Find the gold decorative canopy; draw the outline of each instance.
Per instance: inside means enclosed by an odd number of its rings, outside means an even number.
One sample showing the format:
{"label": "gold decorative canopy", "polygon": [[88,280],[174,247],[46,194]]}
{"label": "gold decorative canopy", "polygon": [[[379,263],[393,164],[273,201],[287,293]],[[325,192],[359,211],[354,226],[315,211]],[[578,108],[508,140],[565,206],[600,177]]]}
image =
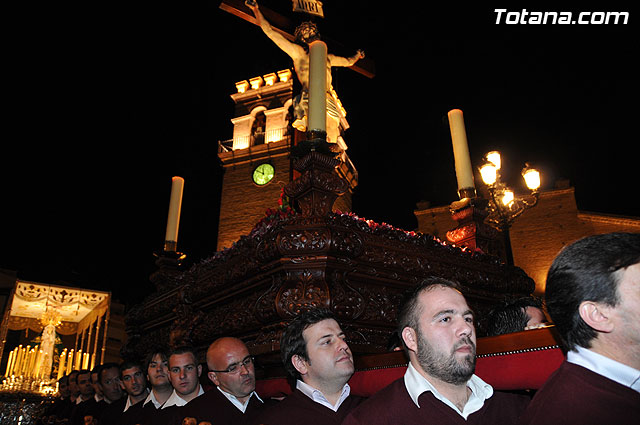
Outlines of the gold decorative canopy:
{"label": "gold decorative canopy", "polygon": [[61,324],[57,327],[56,332],[66,335],[75,334],[81,332],[106,313],[109,307],[110,293],[106,292],[67,287],[23,281],[17,281],[8,319],[8,330],[22,330],[28,328],[36,332],[42,331],[43,327],[41,319],[47,311],[54,311],[60,315]]}

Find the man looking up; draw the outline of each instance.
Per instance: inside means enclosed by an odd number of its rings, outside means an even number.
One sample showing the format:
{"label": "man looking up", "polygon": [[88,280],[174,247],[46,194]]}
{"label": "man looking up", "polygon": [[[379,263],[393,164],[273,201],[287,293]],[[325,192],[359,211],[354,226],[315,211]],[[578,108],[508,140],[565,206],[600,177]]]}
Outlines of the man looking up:
{"label": "man looking up", "polygon": [[401,424],[405,425],[434,423],[442,425],[466,423],[471,424],[514,424],[529,401],[528,397],[495,392],[492,387],[474,374],[475,369],[476,339],[473,314],[455,283],[439,278],[431,278],[420,283],[409,291],[398,310],[398,331],[410,360],[405,376],[395,381],[371,397],[351,413],[343,423],[348,425],[361,424]]}
{"label": "man looking up", "polygon": [[215,385],[216,389],[211,390],[186,405],[181,411],[181,417],[194,417],[198,422],[207,421],[212,423],[232,425],[244,423],[255,416],[263,406],[262,400],[255,392],[255,376],[254,361],[245,344],[238,338],[224,337],[216,340],[209,346],[206,357],[209,370],[208,376]]}
{"label": "man looking up", "polygon": [[350,388],[347,383],[354,372],[353,356],[345,340],[345,335],[332,312],[322,309],[315,309],[297,316],[288,326],[281,339],[281,356],[288,376],[292,384],[295,383],[295,391],[284,400],[266,410],[260,417],[260,424],[278,425],[283,424],[321,424],[325,425],[340,424],[347,414],[364,399],[350,394]]}
{"label": "man looking up", "polygon": [[609,233],[583,238],[564,248],[553,261],[547,277],[545,298],[548,312],[568,352],[566,360],[536,394],[521,420],[521,424],[630,424],[636,424],[640,415],[640,233]]}

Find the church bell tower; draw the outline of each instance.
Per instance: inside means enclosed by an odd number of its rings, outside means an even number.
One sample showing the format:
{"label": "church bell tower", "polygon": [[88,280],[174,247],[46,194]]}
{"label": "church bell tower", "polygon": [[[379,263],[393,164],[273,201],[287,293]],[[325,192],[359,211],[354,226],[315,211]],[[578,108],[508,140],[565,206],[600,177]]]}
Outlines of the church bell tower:
{"label": "church bell tower", "polygon": [[[248,234],[258,221],[264,217],[267,209],[276,209],[284,186],[296,177],[292,166],[291,149],[304,135],[293,128],[293,73],[289,68],[238,82],[235,84],[237,92],[230,95],[235,104],[235,113],[231,121],[233,125],[233,139],[219,142],[218,154],[224,171],[221,195],[217,245],[217,251],[230,246],[242,236]],[[340,164],[335,171],[350,183],[348,191],[336,200],[333,209],[343,212],[351,212],[351,196],[358,182],[357,171],[346,153],[342,151]],[[344,109],[340,105],[340,134],[348,128]],[[340,135],[341,146],[347,146]]]}

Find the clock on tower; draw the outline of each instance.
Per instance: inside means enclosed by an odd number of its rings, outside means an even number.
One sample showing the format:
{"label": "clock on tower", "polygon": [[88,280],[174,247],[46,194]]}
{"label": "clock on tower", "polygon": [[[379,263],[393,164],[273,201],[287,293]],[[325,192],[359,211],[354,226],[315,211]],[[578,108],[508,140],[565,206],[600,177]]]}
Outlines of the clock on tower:
{"label": "clock on tower", "polygon": [[[287,69],[236,83],[237,92],[230,95],[235,104],[235,116],[231,120],[234,127],[233,139],[219,143],[218,156],[221,161],[224,171],[221,196],[217,246],[218,250],[229,247],[243,235],[247,235],[259,220],[263,218],[266,210],[277,207],[282,188],[294,178],[290,154],[291,148],[294,142],[294,131],[291,125],[293,94],[292,70]],[[343,163],[335,170],[350,182],[350,190],[339,198],[333,208],[345,212],[351,211],[351,194],[357,183],[357,173],[347,155],[343,152]],[[349,125],[342,115],[340,129],[345,130]]]}

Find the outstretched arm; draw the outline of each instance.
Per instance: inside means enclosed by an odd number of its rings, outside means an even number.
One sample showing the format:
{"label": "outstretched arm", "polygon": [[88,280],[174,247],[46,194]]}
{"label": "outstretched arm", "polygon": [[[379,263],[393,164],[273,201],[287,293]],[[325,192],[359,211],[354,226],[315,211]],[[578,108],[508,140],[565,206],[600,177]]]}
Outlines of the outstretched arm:
{"label": "outstretched arm", "polygon": [[330,54],[328,54],[328,59],[331,66],[349,67],[355,64],[359,60],[365,57],[364,51],[358,50],[355,55],[347,58]]}
{"label": "outstretched arm", "polygon": [[245,3],[253,12],[258,24],[266,35],[282,50],[290,56],[291,58],[296,59],[300,54],[304,54],[304,50],[299,46],[291,42],[280,33],[274,29],[261,13],[256,0],[246,0]]}

